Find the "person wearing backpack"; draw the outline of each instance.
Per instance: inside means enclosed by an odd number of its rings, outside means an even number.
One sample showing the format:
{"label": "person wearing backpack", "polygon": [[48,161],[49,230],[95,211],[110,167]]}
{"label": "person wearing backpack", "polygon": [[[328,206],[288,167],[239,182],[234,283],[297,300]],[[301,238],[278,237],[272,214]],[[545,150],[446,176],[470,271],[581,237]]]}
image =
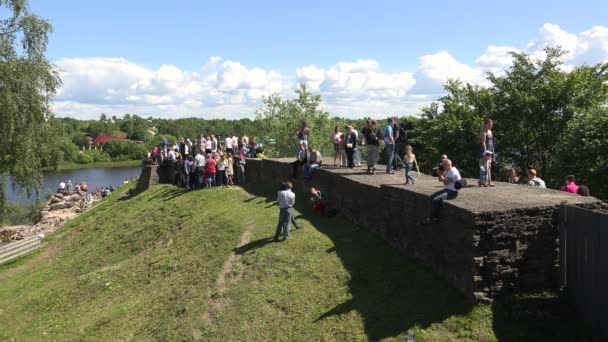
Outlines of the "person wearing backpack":
{"label": "person wearing backpack", "polygon": [[363,128],[362,133],[365,140],[366,149],[367,153],[366,152],[367,173],[375,174],[376,164],[378,160],[379,154],[379,142],[381,138],[381,132],[377,125],[376,120],[367,120],[367,125]]}
{"label": "person wearing backpack", "polygon": [[457,198],[459,189],[462,188],[463,183],[461,181],[462,178],[457,168],[452,165],[452,161],[446,158],[443,162],[444,173],[440,177],[444,184],[444,189],[435,193],[430,196],[431,208],[429,217],[423,223],[439,222],[439,213],[441,205],[444,200],[451,200]]}

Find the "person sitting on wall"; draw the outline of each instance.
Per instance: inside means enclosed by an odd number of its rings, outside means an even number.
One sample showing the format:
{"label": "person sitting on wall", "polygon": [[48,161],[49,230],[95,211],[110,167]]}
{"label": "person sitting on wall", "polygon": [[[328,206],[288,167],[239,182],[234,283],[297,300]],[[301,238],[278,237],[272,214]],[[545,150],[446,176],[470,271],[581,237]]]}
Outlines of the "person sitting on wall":
{"label": "person sitting on wall", "polygon": [[308,163],[304,165],[304,175],[305,179],[309,180],[312,179],[313,170],[322,166],[322,158],[321,154],[316,148],[312,147],[310,149],[310,153],[308,161]]}
{"label": "person sitting on wall", "polygon": [[304,144],[301,144],[297,154],[297,156],[296,160],[292,163],[291,164],[293,165],[293,169],[292,178],[297,178],[298,170],[300,168],[307,163],[307,156],[306,149]]}
{"label": "person sitting on wall", "polygon": [[443,162],[445,160],[448,158],[447,155],[443,154],[445,155],[441,155],[440,160],[432,170],[432,176],[438,178],[439,182],[442,182],[442,178],[441,177],[443,174],[444,173]]}
{"label": "person sitting on wall", "polygon": [[259,148],[258,146],[255,157],[259,159],[263,159],[267,157],[265,156],[264,152],[264,148],[260,146]]}
{"label": "person sitting on wall", "polygon": [[541,179],[537,177],[537,171],[533,168],[529,168],[528,171],[528,183],[526,183],[530,186],[541,188],[546,188],[546,186],[545,182]]}
{"label": "person sitting on wall", "polygon": [[458,195],[458,191],[462,186],[460,173],[457,168],[452,165],[452,161],[448,159],[444,159],[442,163],[444,171],[443,174],[439,177],[444,184],[444,189],[435,193],[430,196],[431,205],[430,216],[423,223],[438,222],[439,220],[439,213],[441,205],[444,200],[450,200],[455,199]]}
{"label": "person sitting on wall", "polygon": [[590,196],[590,191],[588,187],[584,185],[580,185],[578,188],[577,193],[578,195],[586,197]]}
{"label": "person sitting on wall", "polygon": [[579,186],[575,183],[575,176],[573,175],[569,175],[565,177],[565,184],[561,189],[561,191],[577,194]]}

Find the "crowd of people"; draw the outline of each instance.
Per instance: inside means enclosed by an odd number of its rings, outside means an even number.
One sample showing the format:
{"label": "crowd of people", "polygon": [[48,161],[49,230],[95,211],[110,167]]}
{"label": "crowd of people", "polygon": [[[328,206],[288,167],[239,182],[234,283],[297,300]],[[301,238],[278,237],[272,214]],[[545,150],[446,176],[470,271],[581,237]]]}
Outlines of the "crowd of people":
{"label": "crowd of people", "polygon": [[[97,186],[94,190],[89,188],[88,183],[84,181],[83,182],[73,183],[70,179],[66,182],[62,181],[59,184],[57,192],[63,195],[70,195],[77,194],[81,197],[77,204],[78,207],[82,210],[88,209],[94,201],[108,196],[116,190],[113,185],[105,186]],[[123,184],[129,183],[129,179],[125,179]]]}
{"label": "crowd of people", "polygon": [[[154,164],[168,164],[174,171],[174,181],[177,186],[189,189],[209,188],[214,186],[229,187],[234,184],[244,184],[246,157],[264,158],[264,148],[255,137],[250,138],[231,135],[223,139],[211,135],[206,137],[201,134],[195,139],[181,138],[171,146],[163,136],[162,143],[149,152],[147,163]],[[377,121],[368,119],[360,134],[351,123],[342,132],[340,126],[336,126],[330,136],[334,149],[334,167],[354,168],[361,167],[361,148],[366,147],[366,173],[374,176],[380,157],[381,144],[384,146],[386,161],[386,174],[394,174],[397,169],[404,168],[404,185],[415,185],[414,170],[420,175],[419,165],[413,147],[408,144],[407,130],[394,117],[388,119],[385,127],[381,128]],[[443,185],[443,189],[430,195],[430,212],[428,218],[422,223],[430,223],[439,221],[439,211],[443,201],[457,198],[459,190],[468,185],[453,162],[446,155],[442,155],[440,161],[433,170],[433,174]],[[305,180],[312,180],[314,171],[323,166],[321,151],[309,145],[309,138],[312,133],[306,122],[301,125],[295,132],[297,143],[296,159],[293,163],[292,177],[297,179],[300,169]],[[497,154],[494,146],[493,121],[488,119],[484,123],[480,133],[479,172],[478,187],[495,187],[492,169],[496,166]],[[300,228],[291,212],[295,199],[291,182],[283,182],[277,197],[280,210],[278,223],[275,236],[278,241],[281,231],[288,240],[290,224]],[[326,215],[328,204],[322,192],[314,186],[310,188],[310,198],[315,212]],[[577,185],[574,175],[568,175],[562,190],[583,196],[589,196],[589,188]],[[541,188],[546,188],[545,182],[539,178],[535,167],[528,167],[526,185]],[[514,167],[508,171],[506,178],[509,183],[516,184],[521,182]]]}
{"label": "crowd of people", "polygon": [[[414,170],[420,175],[419,167],[413,147],[408,144],[408,133],[403,124],[399,124],[397,118],[388,118],[386,126],[381,128],[376,120],[367,120],[365,127],[359,133],[352,124],[347,125],[342,132],[341,127],[336,126],[330,136],[334,149],[333,161],[335,167],[355,168],[361,166],[361,156],[360,149],[365,146],[366,152],[366,172],[372,175],[376,173],[376,167],[380,158],[380,149],[383,141],[386,159],[386,174],[394,174],[399,167],[404,169],[404,185],[415,185]],[[431,210],[428,218],[425,222],[437,221],[439,216],[439,209],[443,200],[448,200],[456,198],[460,189],[466,185],[466,180],[462,178],[459,171],[446,155],[442,155],[441,160],[433,170],[433,174],[444,184],[444,189],[431,195]],[[494,122],[490,119],[486,119],[480,132],[479,149],[479,172],[478,187],[495,187],[492,169],[497,167],[497,153],[495,149],[493,128]],[[297,177],[299,169],[303,170],[304,178],[308,180],[312,179],[313,171],[322,166],[321,153],[313,147],[308,146],[308,141],[311,131],[304,121],[301,126],[296,132],[298,139],[298,150],[296,159],[293,163],[293,178]],[[583,196],[590,196],[588,187],[576,184],[575,176],[570,175],[565,178],[565,184],[562,190]],[[527,171],[527,181],[522,184],[540,188],[546,188],[545,182],[538,177],[537,170],[533,167],[529,167]],[[521,182],[515,168],[511,168],[506,178],[509,183],[517,184]]]}
{"label": "crowd of people", "polygon": [[162,142],[149,151],[146,163],[156,165],[164,164],[169,166],[173,171],[172,179],[175,185],[191,190],[196,189],[209,188],[214,186],[229,187],[235,184],[243,184],[245,180],[246,157],[259,158],[264,158],[264,148],[254,135],[251,139],[245,135],[240,138],[233,134],[223,138],[213,135],[205,136],[201,134],[194,141],[188,138],[181,138],[173,144],[169,144],[166,138],[162,136]]}

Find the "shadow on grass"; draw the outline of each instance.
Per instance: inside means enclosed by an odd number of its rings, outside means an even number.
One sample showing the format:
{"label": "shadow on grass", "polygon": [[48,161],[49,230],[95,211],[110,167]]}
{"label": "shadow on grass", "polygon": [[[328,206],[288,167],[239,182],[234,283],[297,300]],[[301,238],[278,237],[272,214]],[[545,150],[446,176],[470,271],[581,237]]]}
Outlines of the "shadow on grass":
{"label": "shadow on grass", "polygon": [[233,249],[234,253],[238,255],[241,255],[253,250],[264,247],[268,244],[273,243],[274,239],[273,237],[268,237],[270,238],[265,238],[256,240],[248,243],[242,246]]}
{"label": "shadow on grass", "polygon": [[589,327],[585,327],[575,316],[575,309],[568,301],[564,293],[555,294],[551,293],[542,293],[538,294],[506,294],[497,299],[492,305],[493,317],[493,329],[497,339],[501,341],[592,341],[589,334]]}
{"label": "shadow on grass", "polygon": [[[156,200],[169,201],[178,197],[188,192],[188,190],[183,188],[178,188],[174,187],[162,191],[155,195],[150,198],[150,200]],[[194,190],[197,191],[202,191],[200,190]]]}
{"label": "shadow on grass", "polygon": [[[334,245],[326,253],[336,253],[350,274],[349,287],[351,298],[317,317],[314,322],[345,314],[354,310],[360,314],[364,321],[366,336],[373,341],[403,334],[410,328],[416,325],[424,329],[435,323],[441,322],[454,315],[462,315],[471,311],[473,305],[463,295],[432,272],[429,268],[414,260],[398,253],[379,237],[364,229],[359,228],[340,217],[329,219],[314,214],[307,200],[299,200],[295,208],[305,216],[316,229],[331,239]],[[269,243],[270,238],[256,241],[246,248],[259,248]],[[247,188],[259,196],[266,195],[269,201],[273,196],[273,192]],[[297,198],[306,198],[300,192]]]}

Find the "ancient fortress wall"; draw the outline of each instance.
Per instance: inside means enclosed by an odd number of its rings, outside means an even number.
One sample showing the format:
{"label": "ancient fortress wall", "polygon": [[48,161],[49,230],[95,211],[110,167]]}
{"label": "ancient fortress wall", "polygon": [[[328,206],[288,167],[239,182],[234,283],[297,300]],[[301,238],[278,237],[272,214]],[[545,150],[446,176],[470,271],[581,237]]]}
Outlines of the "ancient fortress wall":
{"label": "ancient fortress wall", "polygon": [[[375,232],[404,254],[421,260],[470,298],[482,301],[490,300],[505,290],[523,291],[555,288],[558,284],[558,220],[557,209],[563,202],[588,207],[598,207],[602,203],[593,197],[585,198],[557,191],[540,189],[519,185],[499,184],[494,188],[469,187],[461,190],[457,200],[444,202],[439,223],[425,225],[421,223],[428,215],[430,207],[429,195],[443,187],[436,179],[424,175],[418,178],[414,186],[403,186],[403,175],[366,175],[360,170],[352,171],[347,169],[323,168],[315,170],[313,181],[306,182],[301,177],[290,179],[293,170],[289,159],[248,159],[246,167],[247,188],[253,192],[270,186],[277,187],[281,181],[291,180],[300,201],[306,200],[309,187],[314,184],[326,193],[332,206],[340,209],[340,213],[355,224]],[[171,178],[166,167],[145,166],[137,188],[142,191],[159,180],[162,184]]]}

